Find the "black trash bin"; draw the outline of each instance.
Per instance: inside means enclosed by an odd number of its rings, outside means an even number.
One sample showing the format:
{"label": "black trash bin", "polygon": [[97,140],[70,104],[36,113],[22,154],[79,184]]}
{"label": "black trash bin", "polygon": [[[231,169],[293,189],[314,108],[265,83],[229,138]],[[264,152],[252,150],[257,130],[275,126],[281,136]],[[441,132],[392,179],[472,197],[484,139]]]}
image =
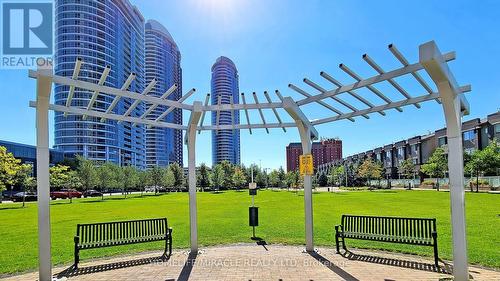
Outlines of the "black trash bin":
{"label": "black trash bin", "polygon": [[258,226],[258,207],[249,207],[249,226],[256,227],[254,226]]}

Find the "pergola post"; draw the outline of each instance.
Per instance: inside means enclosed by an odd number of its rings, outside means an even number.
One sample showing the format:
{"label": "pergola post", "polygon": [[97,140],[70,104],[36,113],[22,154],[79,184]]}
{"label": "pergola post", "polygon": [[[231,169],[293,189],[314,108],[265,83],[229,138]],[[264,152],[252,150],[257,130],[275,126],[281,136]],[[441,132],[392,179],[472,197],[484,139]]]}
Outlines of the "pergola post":
{"label": "pergola post", "polygon": [[37,170],[37,186],[38,220],[38,245],[39,267],[39,281],[47,281],[52,279],[51,264],[51,241],[50,218],[50,193],[49,170],[49,142],[48,115],[50,96],[52,85],[52,81],[50,77],[52,74],[52,68],[38,68],[39,76],[37,80],[36,113],[36,126],[37,146],[36,150]]}
{"label": "pergola post", "polygon": [[198,249],[197,215],[196,186],[196,164],[195,159],[196,139],[196,135],[197,125],[201,117],[202,113],[202,103],[196,100],[193,104],[193,110],[190,117],[186,133],[185,142],[187,146],[188,152],[188,173],[189,195],[189,208],[190,230],[190,245],[192,253],[196,253]]}
{"label": "pergola post", "polygon": [[[283,107],[294,120],[298,129],[300,135],[303,153],[304,154],[311,154],[312,139],[317,139],[318,133],[294,101],[289,97],[285,97],[283,100]],[[313,214],[312,193],[312,175],[304,175],[304,198],[305,220],[306,250],[308,252],[313,252],[314,250]]]}
{"label": "pergola post", "polygon": [[463,113],[468,114],[469,106],[458,86],[435,42],[431,41],[420,46],[420,62],[424,67],[437,86],[442,103],[446,122],[448,146],[448,163],[450,183],[451,217],[453,245],[453,270],[454,280],[461,281],[469,280],[467,256],[465,211],[465,194],[463,172],[463,154],[461,126],[461,117]]}

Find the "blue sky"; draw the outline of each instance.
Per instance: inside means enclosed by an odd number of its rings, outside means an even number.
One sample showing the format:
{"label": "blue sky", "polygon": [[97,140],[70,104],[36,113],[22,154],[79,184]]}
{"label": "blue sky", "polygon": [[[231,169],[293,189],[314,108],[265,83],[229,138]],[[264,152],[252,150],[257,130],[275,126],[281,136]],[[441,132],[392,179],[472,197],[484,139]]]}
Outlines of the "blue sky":
{"label": "blue sky", "polygon": [[[366,52],[386,70],[400,66],[387,49],[388,43],[394,43],[411,62],[417,62],[419,44],[435,39],[442,52],[457,51],[457,60],[449,64],[460,85],[471,84],[473,91],[467,95],[472,113],[464,119],[483,117],[498,110],[500,106],[500,91],[496,82],[500,80],[499,56],[500,42],[498,31],[500,24],[500,1],[377,1],[221,0],[193,0],[175,1],[153,0],[131,0],[142,12],[145,18],[158,20],[169,30],[179,46],[182,58],[184,92],[194,87],[198,93],[186,101],[203,100],[210,87],[210,69],[216,58],[223,55],[232,59],[237,66],[240,77],[240,92],[250,93],[256,91],[264,101],[263,91],[279,89],[284,96],[300,97],[286,86],[291,82],[312,93],[317,93],[302,82],[303,77],[307,77],[327,88],[334,87],[319,76],[319,71],[326,71],[345,84],[355,82],[337,67],[343,62],[365,78],[376,74],[360,57]],[[357,118],[355,123],[345,120],[316,127],[322,137],[340,137],[344,143],[344,156],[374,148],[374,147],[435,130],[445,125],[441,106],[435,102],[426,102],[419,111],[413,107],[405,107],[403,114],[391,109],[385,117],[373,113],[370,119]],[[26,70],[0,70],[0,139],[35,144],[35,111],[28,107],[28,101],[35,98],[35,81],[27,78]],[[255,130],[251,136],[246,130],[241,133],[241,160],[246,164],[262,162],[263,167],[275,168],[285,165],[285,146],[290,142],[299,140],[296,130],[291,129],[286,133],[276,128],[269,136],[262,130]],[[211,163],[211,143],[210,132],[200,134],[197,144],[197,162]],[[331,116],[331,112],[317,104],[302,108],[310,118]],[[411,79],[397,80],[406,87],[412,95],[422,95],[424,91]],[[398,96],[393,89],[380,84],[380,89],[396,101]],[[358,92],[373,102],[381,103],[373,95],[365,91]],[[250,116],[255,123],[260,120],[257,111]],[[275,120],[271,112],[265,112],[266,120]],[[285,112],[280,114],[286,121]]]}

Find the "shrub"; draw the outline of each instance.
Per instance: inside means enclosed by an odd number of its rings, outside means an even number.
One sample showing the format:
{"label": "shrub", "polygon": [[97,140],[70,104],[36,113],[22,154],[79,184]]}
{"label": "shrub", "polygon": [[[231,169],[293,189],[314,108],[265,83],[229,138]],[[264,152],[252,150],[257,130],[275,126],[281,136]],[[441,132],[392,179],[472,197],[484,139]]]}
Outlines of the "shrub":
{"label": "shrub", "polygon": [[435,181],[431,180],[424,180],[421,185],[429,186],[433,186],[435,185]]}

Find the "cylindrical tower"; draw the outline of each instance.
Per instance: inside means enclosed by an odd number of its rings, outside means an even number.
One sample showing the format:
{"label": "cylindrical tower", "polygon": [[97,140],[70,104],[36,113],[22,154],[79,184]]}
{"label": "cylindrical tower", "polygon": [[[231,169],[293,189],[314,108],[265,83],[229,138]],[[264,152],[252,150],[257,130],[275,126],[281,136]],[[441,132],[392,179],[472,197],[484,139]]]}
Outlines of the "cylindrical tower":
{"label": "cylindrical tower", "polygon": [[[212,67],[211,92],[212,92],[211,101],[212,105],[217,105],[220,98],[221,104],[230,104],[231,99],[235,105],[239,103],[239,87],[238,72],[234,63],[227,57],[221,56],[216,61]],[[212,161],[214,165],[223,161],[228,161],[234,164],[240,164],[240,133],[238,129],[234,130],[226,130],[212,131]],[[219,122],[220,125],[229,125],[233,123],[230,111],[220,111]],[[234,123],[239,125],[239,111],[234,111]],[[212,125],[216,125],[217,114],[214,110],[212,113]]]}
{"label": "cylindrical tower", "polygon": [[[157,84],[149,95],[162,96],[172,85],[177,84],[177,89],[167,97],[171,100],[179,100],[182,95],[182,81],[181,56],[177,45],[168,31],[158,22],[154,20],[148,20],[145,26],[145,32],[146,38],[145,42],[146,60],[146,81],[151,81],[153,78],[157,80]],[[149,169],[154,166],[159,166],[164,167],[176,161],[182,168],[183,160],[183,154],[182,131],[177,129],[153,127],[146,129],[146,165]],[[182,109],[175,109],[162,120],[171,123],[182,124]],[[149,119],[155,119],[169,108],[166,106],[159,106],[149,114]]]}

